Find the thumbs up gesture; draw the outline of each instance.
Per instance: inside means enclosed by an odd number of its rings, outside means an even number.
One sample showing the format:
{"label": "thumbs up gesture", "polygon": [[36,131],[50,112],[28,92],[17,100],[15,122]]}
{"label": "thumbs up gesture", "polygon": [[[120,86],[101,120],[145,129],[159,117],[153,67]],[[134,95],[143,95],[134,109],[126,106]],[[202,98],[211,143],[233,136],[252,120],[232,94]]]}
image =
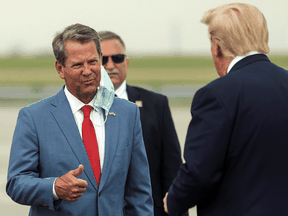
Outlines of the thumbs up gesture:
{"label": "thumbs up gesture", "polygon": [[55,184],[55,191],[59,199],[65,200],[69,202],[73,202],[79,199],[83,194],[86,190],[87,185],[89,184],[84,180],[76,178],[78,176],[84,171],[84,167],[81,163],[77,169],[73,170],[72,170],[68,172],[62,176],[56,179]]}

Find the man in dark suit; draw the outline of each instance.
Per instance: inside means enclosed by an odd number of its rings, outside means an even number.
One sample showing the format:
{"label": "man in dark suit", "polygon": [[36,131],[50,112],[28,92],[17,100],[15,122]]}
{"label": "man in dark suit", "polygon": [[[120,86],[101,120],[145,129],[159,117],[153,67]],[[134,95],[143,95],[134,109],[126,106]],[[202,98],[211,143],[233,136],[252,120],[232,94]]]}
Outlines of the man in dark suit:
{"label": "man in dark suit", "polygon": [[129,60],[125,54],[125,46],[123,40],[115,33],[107,31],[99,32],[102,55],[102,63],[109,75],[115,88],[115,93],[120,97],[136,103],[140,108],[140,115],[144,141],[146,149],[149,164],[154,205],[154,215],[157,216],[167,215],[164,211],[162,200],[169,188],[182,162],[181,158],[180,147],[166,96],[149,91],[142,88],[126,85],[126,78],[129,65]]}
{"label": "man in dark suit", "polygon": [[96,31],[90,27],[79,24],[75,24],[68,27],[53,39],[53,49],[56,59],[55,66],[60,78],[65,80],[65,86],[55,95],[20,110],[16,126],[11,149],[6,190],[8,195],[17,203],[31,206],[29,216],[59,216],[66,215],[77,216],[144,215],[149,216],[153,215],[153,203],[149,172],[149,167],[142,136],[139,109],[136,105],[119,98],[114,98],[114,87],[107,73],[101,64],[101,51],[99,37]]}
{"label": "man in dark suit", "polygon": [[287,201],[288,197],[288,132],[288,72],[270,62],[268,58],[264,53],[268,53],[268,32],[265,18],[261,12],[253,6],[246,4],[236,3],[226,5],[210,10],[206,13],[202,22],[208,24],[211,43],[211,50],[216,69],[220,77],[199,90],[195,95],[191,109],[192,119],[189,126],[185,144],[184,155],[186,163],[182,165],[164,200],[164,206],[169,215],[178,215],[193,206],[197,205],[197,211],[199,216],[255,216],[288,215]]}

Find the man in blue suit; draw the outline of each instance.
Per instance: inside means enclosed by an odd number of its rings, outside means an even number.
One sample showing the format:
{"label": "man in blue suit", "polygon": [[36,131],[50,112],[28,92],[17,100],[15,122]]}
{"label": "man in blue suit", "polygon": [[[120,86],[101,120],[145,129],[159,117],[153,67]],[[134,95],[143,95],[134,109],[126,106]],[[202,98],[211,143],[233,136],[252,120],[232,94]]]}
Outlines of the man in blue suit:
{"label": "man in blue suit", "polygon": [[208,11],[205,15],[203,20],[208,26],[211,42],[211,50],[216,69],[220,77],[199,90],[194,97],[191,110],[192,117],[187,134],[184,152],[186,163],[181,166],[168,194],[164,199],[164,206],[170,215],[178,215],[193,206],[197,205],[197,211],[199,216],[255,216],[288,215],[287,201],[288,197],[288,132],[288,72],[272,63],[264,53],[268,53],[268,32],[265,18],[257,8],[248,4],[235,3],[222,6]]}
{"label": "man in blue suit", "polygon": [[54,38],[53,49],[56,59],[55,66],[60,78],[65,79],[65,87],[56,95],[24,108],[20,110],[12,143],[6,190],[8,195],[17,203],[31,206],[30,215],[85,215],[89,216],[108,215],[153,215],[153,205],[148,163],[143,142],[139,113],[139,108],[134,104],[122,99],[114,98],[114,87],[106,71],[101,65],[101,51],[99,37],[96,31],[89,27],[80,24],[76,24],[68,27]]}

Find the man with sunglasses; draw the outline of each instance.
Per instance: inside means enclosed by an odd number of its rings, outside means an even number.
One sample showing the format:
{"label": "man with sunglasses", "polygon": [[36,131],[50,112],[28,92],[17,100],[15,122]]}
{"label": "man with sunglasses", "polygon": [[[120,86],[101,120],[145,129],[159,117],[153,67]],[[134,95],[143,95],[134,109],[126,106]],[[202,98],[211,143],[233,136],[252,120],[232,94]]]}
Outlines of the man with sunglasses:
{"label": "man with sunglasses", "polygon": [[155,93],[139,87],[130,86],[126,84],[126,78],[129,65],[129,60],[125,53],[125,44],[118,34],[108,31],[99,32],[102,55],[102,64],[108,73],[115,88],[115,92],[117,96],[136,103],[139,107],[144,141],[146,149],[149,164],[154,205],[154,216],[162,216],[167,215],[164,211],[162,200],[169,188],[173,180],[176,176],[178,170],[182,162],[179,143],[168,103],[167,97],[163,95]]}

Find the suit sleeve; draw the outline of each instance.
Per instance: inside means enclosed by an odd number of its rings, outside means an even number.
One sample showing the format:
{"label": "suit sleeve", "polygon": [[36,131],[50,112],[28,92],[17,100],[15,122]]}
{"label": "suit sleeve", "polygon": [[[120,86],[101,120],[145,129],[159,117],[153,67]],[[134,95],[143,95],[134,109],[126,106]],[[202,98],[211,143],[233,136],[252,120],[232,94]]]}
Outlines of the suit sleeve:
{"label": "suit sleeve", "polygon": [[178,139],[172,118],[170,110],[168,103],[167,97],[166,96],[163,105],[163,110],[162,114],[163,118],[163,126],[162,139],[161,137],[162,143],[162,147],[161,145],[162,153],[161,161],[162,190],[163,191],[162,198],[163,198],[171,185],[173,181],[173,180],[176,176],[181,164],[182,164],[181,153],[180,147]]}
{"label": "suit sleeve", "polygon": [[189,125],[185,145],[184,154],[185,164],[182,164],[176,178],[169,190],[167,201],[169,215],[181,214],[189,208],[195,206],[199,200],[205,196],[221,179],[223,172],[223,168],[227,150],[232,125],[226,110],[222,102],[214,91],[205,87],[199,90],[195,95],[191,109],[192,119]]}
{"label": "suit sleeve", "polygon": [[148,161],[147,158],[143,139],[141,126],[140,119],[139,108],[135,106],[136,110],[133,135],[133,146],[131,159],[129,168],[125,190],[125,205],[124,209],[125,215],[130,216],[138,215],[145,216],[149,216],[154,215],[151,185],[150,178]]}
{"label": "suit sleeve", "polygon": [[43,206],[52,210],[59,205],[61,201],[53,202],[53,183],[56,177],[46,178],[41,178],[38,170],[39,154],[37,131],[32,117],[27,108],[23,108],[19,113],[11,148],[6,189],[7,194],[17,203],[25,205],[38,205]]}

